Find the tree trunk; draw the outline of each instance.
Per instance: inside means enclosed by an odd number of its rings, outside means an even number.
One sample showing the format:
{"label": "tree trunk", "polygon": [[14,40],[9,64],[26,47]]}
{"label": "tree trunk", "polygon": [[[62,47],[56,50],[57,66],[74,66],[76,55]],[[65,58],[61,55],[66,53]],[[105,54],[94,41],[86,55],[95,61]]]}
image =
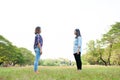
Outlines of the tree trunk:
{"label": "tree trunk", "polygon": [[100,58],[103,62],[105,66],[107,66],[107,62],[104,60],[103,59],[101,56]]}
{"label": "tree trunk", "polygon": [[110,60],[111,58],[112,46],[113,46],[111,42],[110,47],[108,58],[108,65],[111,65],[110,61],[112,60]]}
{"label": "tree trunk", "polygon": [[15,66],[17,63],[18,62],[13,62],[13,66]]}
{"label": "tree trunk", "polygon": [[4,64],[2,63],[4,62],[0,62],[0,65]]}
{"label": "tree trunk", "polygon": [[102,58],[102,53],[100,53],[100,60],[102,60],[105,66],[107,66],[107,62]]}

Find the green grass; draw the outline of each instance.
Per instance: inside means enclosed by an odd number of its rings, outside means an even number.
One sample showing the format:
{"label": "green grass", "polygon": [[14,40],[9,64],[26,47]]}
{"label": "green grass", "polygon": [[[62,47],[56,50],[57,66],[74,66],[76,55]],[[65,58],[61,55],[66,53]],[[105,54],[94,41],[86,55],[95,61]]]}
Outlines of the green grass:
{"label": "green grass", "polygon": [[10,67],[6,68],[0,67],[0,80],[120,80],[120,67],[118,66],[104,67],[106,66],[83,66],[83,70],[79,72],[76,69],[76,67],[54,67],[46,66],[48,67],[42,66],[39,67],[39,72],[40,72],[39,74],[35,74],[33,71],[33,67]]}

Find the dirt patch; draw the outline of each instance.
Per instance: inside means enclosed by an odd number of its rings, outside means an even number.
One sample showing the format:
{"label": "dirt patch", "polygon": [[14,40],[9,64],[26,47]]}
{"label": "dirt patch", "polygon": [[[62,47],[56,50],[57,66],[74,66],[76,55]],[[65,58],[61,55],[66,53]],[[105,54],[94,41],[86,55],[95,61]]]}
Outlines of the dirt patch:
{"label": "dirt patch", "polygon": [[4,80],[4,79],[0,77],[0,80]]}

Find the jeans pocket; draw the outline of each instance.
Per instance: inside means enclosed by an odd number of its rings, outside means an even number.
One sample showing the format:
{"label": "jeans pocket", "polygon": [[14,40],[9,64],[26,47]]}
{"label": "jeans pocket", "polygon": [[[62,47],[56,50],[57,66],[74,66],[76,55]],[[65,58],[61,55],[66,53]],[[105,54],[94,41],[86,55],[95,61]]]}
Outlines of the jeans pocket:
{"label": "jeans pocket", "polygon": [[41,50],[39,48],[35,48],[34,50],[35,52],[39,52]]}

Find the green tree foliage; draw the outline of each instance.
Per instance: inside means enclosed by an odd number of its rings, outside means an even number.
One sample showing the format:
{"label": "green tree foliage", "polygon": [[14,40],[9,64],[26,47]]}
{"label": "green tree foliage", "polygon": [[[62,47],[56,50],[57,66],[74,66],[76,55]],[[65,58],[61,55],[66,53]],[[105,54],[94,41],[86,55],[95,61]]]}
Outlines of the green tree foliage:
{"label": "green tree foliage", "polygon": [[31,51],[25,48],[19,48],[19,49],[21,53],[24,57],[23,58],[25,66],[26,65],[32,65],[34,60],[34,56]]}
{"label": "green tree foliage", "polygon": [[48,59],[40,60],[39,65],[46,66],[73,66],[75,63],[67,59],[61,58],[57,59]]}
{"label": "green tree foliage", "polygon": [[88,42],[87,47],[87,51],[85,55],[82,57],[86,57],[86,61],[90,64],[103,64],[107,66],[108,65],[112,65],[110,64],[115,65],[120,65],[120,22],[118,22],[113,25],[111,25],[111,29],[105,34],[103,34],[103,36],[101,40],[95,40],[97,41],[92,40]]}
{"label": "green tree foliage", "polygon": [[31,54],[33,53],[28,50],[24,48],[18,48],[15,46],[11,44],[13,43],[10,42],[1,35],[0,36],[0,65],[6,66],[11,65],[15,66],[16,64],[21,65],[32,64],[33,62],[33,57],[35,57]]}
{"label": "green tree foliage", "polygon": [[13,57],[15,54],[14,55],[14,50],[12,44],[6,39],[2,36],[0,34],[0,63],[3,64],[1,63],[8,64],[9,63],[10,64],[13,59]]}
{"label": "green tree foliage", "polygon": [[[108,56],[107,61],[108,59],[107,63],[108,61],[108,65],[111,65],[111,58],[113,54],[112,54],[116,49],[115,47],[113,50],[113,48],[115,45],[120,43],[120,22],[115,23],[117,24],[111,25],[111,29],[105,34],[104,34],[102,39],[103,43],[106,43],[104,44],[108,46]],[[117,48],[119,47],[118,45]],[[118,54],[119,54],[119,53],[118,52]]]}
{"label": "green tree foliage", "polygon": [[93,40],[92,40],[88,42],[87,45],[87,55],[85,54],[84,56],[89,64],[96,65],[94,64],[99,64],[99,55],[97,47],[96,49],[97,45],[96,47],[96,42]]}

